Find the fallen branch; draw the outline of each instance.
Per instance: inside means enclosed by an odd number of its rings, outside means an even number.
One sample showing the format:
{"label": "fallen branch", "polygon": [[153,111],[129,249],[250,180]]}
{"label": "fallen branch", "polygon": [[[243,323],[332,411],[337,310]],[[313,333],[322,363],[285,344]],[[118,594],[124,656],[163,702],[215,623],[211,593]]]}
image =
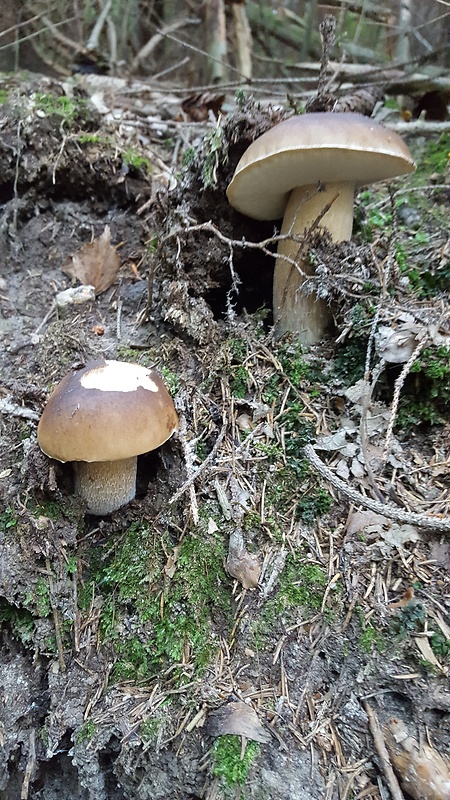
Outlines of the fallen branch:
{"label": "fallen branch", "polygon": [[411,134],[419,134],[423,135],[447,133],[450,132],[450,121],[439,122],[435,121],[430,121],[418,119],[410,122],[402,121],[394,123],[387,123],[388,128],[404,135]]}
{"label": "fallen branch", "polygon": [[35,411],[26,407],[17,404],[7,397],[0,399],[0,414],[7,416],[13,416],[35,421],[39,420],[39,414]]}
{"label": "fallen branch", "polygon": [[188,25],[198,25],[201,21],[198,19],[181,19],[163,27],[154,34],[139,51],[136,55],[131,65],[131,73],[133,74],[139,67],[141,61],[148,57],[163,40],[167,35],[175,31]]}
{"label": "fallen branch", "polygon": [[321,460],[311,445],[306,445],[303,449],[304,455],[316,470],[333,486],[355,503],[395,521],[406,524],[450,532],[450,517],[444,516],[421,514],[406,511],[387,503],[385,504],[367,497],[351,487],[332,472],[330,468]]}
{"label": "fallen branch", "polygon": [[380,764],[392,796],[392,800],[405,800],[404,796],[392,766],[387,748],[384,739],[383,733],[378,721],[376,714],[366,701],[363,701],[363,706],[368,718],[369,726],[374,742],[375,748],[380,760]]}

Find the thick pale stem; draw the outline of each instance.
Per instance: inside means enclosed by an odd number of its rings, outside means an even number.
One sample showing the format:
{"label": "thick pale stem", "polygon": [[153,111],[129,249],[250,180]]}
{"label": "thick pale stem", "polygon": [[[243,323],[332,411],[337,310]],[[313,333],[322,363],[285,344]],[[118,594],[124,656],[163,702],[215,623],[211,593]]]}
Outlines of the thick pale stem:
{"label": "thick pale stem", "polygon": [[86,503],[88,513],[100,516],[106,515],[111,513],[132,500],[135,496],[136,486],[137,456],[124,460],[100,462],[74,462],[75,482],[75,491]]}
{"label": "thick pale stem", "polygon": [[[318,229],[327,230],[333,241],[337,242],[351,239],[353,218],[354,185],[347,183],[329,184],[319,190],[316,185],[296,188],[291,193],[285,213],[281,232],[282,236],[289,233],[300,235],[317,221],[326,206],[330,203],[330,208],[323,216],[318,224]],[[277,258],[274,276],[274,320],[277,333],[280,335],[288,331],[297,333],[299,339],[303,344],[310,345],[320,340],[331,321],[331,315],[326,302],[314,294],[304,295],[301,289],[304,279],[296,268],[283,258]],[[304,273],[313,274],[312,266],[298,259],[300,245],[288,239],[279,243],[278,255],[287,256],[296,261]]]}

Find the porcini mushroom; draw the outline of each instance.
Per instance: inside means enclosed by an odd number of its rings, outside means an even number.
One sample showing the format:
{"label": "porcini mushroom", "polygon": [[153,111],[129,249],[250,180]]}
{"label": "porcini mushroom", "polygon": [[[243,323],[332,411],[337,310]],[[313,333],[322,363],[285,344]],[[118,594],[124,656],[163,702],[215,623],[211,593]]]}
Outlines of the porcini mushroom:
{"label": "porcini mushroom", "polygon": [[[317,220],[319,229],[326,229],[334,242],[350,240],[352,232],[354,192],[356,188],[414,171],[414,163],[407,146],[397,134],[370,118],[354,113],[331,113],[319,112],[292,117],[276,125],[253,142],[241,157],[227,191],[228,200],[239,212],[258,220],[275,220],[283,217],[281,233],[289,238],[279,242],[274,278],[273,306],[275,327],[279,334],[289,331],[296,332],[302,344],[311,344],[319,340],[330,320],[330,313],[326,303],[314,295],[302,293],[303,276],[286,258],[296,261],[299,245],[288,237],[303,234]],[[298,265],[304,273],[311,274],[311,268],[303,259]]]}
{"label": "porcini mushroom", "polygon": [[157,372],[136,364],[102,359],[88,364],[82,369],[73,371],[66,375],[53,391],[44,409],[38,427],[38,443],[46,455],[62,462],[74,461],[75,491],[85,502],[89,513],[96,515],[107,515],[135,498],[136,484],[137,456],[159,447],[173,434],[179,424],[173,401]]}

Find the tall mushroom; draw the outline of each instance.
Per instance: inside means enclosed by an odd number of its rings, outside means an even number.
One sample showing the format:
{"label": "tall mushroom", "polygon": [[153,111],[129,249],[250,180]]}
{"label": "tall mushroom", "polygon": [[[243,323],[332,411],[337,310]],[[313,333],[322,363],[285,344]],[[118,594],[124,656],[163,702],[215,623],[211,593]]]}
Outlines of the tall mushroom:
{"label": "tall mushroom", "polygon": [[[296,262],[300,246],[289,237],[301,235],[318,220],[319,229],[326,229],[334,242],[351,239],[355,188],[414,171],[414,163],[407,146],[398,135],[372,119],[353,113],[331,113],[319,112],[292,117],[276,125],[253,142],[240,159],[227,190],[229,203],[240,212],[257,220],[273,220],[283,218],[281,233],[289,238],[280,241],[275,268],[273,297],[274,323],[279,334],[289,331],[296,332],[300,341],[310,345],[320,339],[330,320],[330,312],[325,302],[314,295],[302,293],[304,278],[286,257]],[[305,273],[311,275],[311,268],[304,258],[297,266]]]}
{"label": "tall mushroom", "polygon": [[75,491],[86,503],[88,512],[95,515],[108,514],[134,499],[136,490],[137,455],[148,452],[162,445],[177,429],[178,420],[172,399],[157,372],[136,364],[102,359],[88,364],[82,369],[70,372],[55,388],[44,409],[38,427],[38,443],[46,455],[62,462],[74,461]]}

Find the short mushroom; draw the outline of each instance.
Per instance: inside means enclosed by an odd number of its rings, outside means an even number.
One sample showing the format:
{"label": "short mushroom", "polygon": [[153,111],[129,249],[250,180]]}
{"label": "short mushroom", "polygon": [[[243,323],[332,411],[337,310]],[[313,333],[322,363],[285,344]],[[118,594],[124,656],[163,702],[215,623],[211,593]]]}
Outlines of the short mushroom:
{"label": "short mushroom", "polygon": [[[291,239],[291,235],[301,235],[317,221],[319,229],[327,229],[333,241],[338,242],[350,239],[352,233],[354,193],[356,188],[414,171],[414,163],[407,146],[397,134],[370,118],[354,113],[332,113],[318,112],[291,117],[276,125],[253,142],[241,157],[227,191],[228,201],[238,211],[257,220],[273,220],[283,218],[281,234],[288,237],[279,243],[274,279],[274,322],[278,335],[288,331],[296,332],[300,341],[310,345],[320,339],[330,320],[328,305],[313,294],[304,294],[301,290],[304,278],[288,260],[297,261],[299,244]],[[311,274],[311,267],[304,261],[298,264],[304,273]]]}
{"label": "short mushroom", "polygon": [[88,364],[82,369],[73,371],[66,375],[53,391],[44,409],[38,427],[38,443],[46,455],[62,462],[74,461],[75,491],[85,502],[89,513],[96,515],[107,515],[135,498],[136,488],[137,455],[151,451],[161,445],[177,430],[178,420],[173,401],[157,372],[136,364],[102,359]]}

